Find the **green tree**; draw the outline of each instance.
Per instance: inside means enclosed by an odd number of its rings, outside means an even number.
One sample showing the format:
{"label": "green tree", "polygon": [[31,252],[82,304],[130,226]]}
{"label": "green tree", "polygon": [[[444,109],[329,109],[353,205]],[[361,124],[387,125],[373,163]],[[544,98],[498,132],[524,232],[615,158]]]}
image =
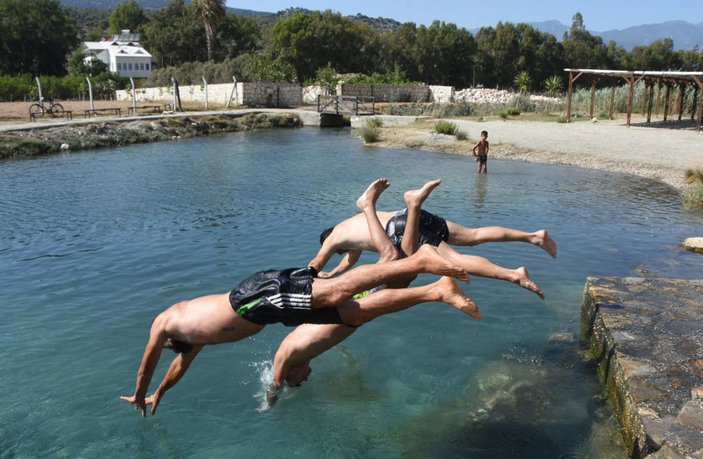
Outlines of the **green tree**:
{"label": "green tree", "polygon": [[420,79],[426,83],[432,84],[451,85],[459,87],[470,86],[476,48],[476,44],[470,33],[462,28],[458,28],[455,24],[435,21],[429,27],[421,26],[417,29],[416,56]]}
{"label": "green tree", "polygon": [[158,67],[177,65],[187,62],[204,61],[206,57],[202,51],[206,47],[202,25],[192,6],[186,6],[183,0],[171,0],[166,6],[150,15],[149,22],[144,25],[142,43],[155,57]]}
{"label": "green tree", "polygon": [[141,7],[137,4],[136,0],[132,0],[119,4],[113,9],[109,19],[109,34],[116,34],[121,32],[121,30],[128,29],[135,32],[140,30],[141,26],[147,22],[147,19]]}
{"label": "green tree", "polygon": [[86,76],[94,76],[108,71],[107,65],[103,62],[97,59],[91,59],[86,62],[85,57],[86,57],[82,50],[78,49],[73,55],[69,61],[69,75]]}
{"label": "green tree", "polygon": [[550,96],[556,96],[562,92],[563,88],[563,81],[561,77],[557,75],[552,75],[544,81],[543,85],[546,93]]}
{"label": "green tree", "polygon": [[193,0],[197,14],[200,16],[203,23],[206,38],[207,56],[208,60],[212,60],[212,53],[213,43],[215,39],[215,30],[217,26],[226,16],[225,4],[225,0]]}
{"label": "green tree", "polygon": [[238,76],[245,81],[270,82],[293,82],[296,78],[295,68],[288,62],[280,58],[275,57],[263,52],[245,54],[239,57],[235,60],[241,64],[237,67],[241,69]]}
{"label": "green tree", "polygon": [[218,26],[213,55],[213,59],[217,61],[221,61],[227,58],[232,58],[242,54],[256,51],[260,49],[261,45],[261,33],[259,25],[253,18],[232,14],[228,14]]}
{"label": "green tree", "polygon": [[600,37],[590,34],[586,29],[584,24],[582,14],[576,13],[573,18],[573,22],[571,27],[570,32],[566,33],[563,40],[564,54],[565,65],[570,68],[589,68],[593,69],[606,68],[608,63],[607,54],[607,49]]}
{"label": "green tree", "polygon": [[668,70],[677,70],[682,66],[682,61],[679,54],[674,52],[673,47],[674,45],[672,40],[670,38],[657,40],[646,46],[635,46],[631,53],[632,65],[637,70],[663,71]]}
{"label": "green tree", "polygon": [[289,62],[295,69],[298,81],[303,82],[313,77],[318,69],[329,64],[341,72],[367,72],[375,60],[377,45],[377,35],[368,25],[352,21],[328,10],[323,12],[316,11],[308,14],[300,12],[278,21],[271,30],[271,49],[274,55]]}
{"label": "green tree", "polygon": [[531,85],[531,79],[530,74],[526,71],[521,71],[514,78],[513,82],[515,86],[519,91],[519,92],[524,93],[528,91]]}
{"label": "green tree", "polygon": [[0,0],[0,32],[2,37],[0,41],[0,74],[62,75],[66,73],[66,60],[69,53],[78,44],[77,27],[65,9],[55,0]]}

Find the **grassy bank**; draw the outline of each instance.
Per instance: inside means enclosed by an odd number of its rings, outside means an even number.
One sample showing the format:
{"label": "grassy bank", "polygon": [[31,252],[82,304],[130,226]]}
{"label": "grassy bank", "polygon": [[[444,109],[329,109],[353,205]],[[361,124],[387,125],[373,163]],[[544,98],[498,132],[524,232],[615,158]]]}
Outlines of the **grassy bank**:
{"label": "grassy bank", "polygon": [[36,129],[24,131],[14,131],[0,134],[0,159],[22,158],[57,153],[67,149],[72,151],[141,143],[154,142],[222,133],[282,127],[300,127],[303,123],[296,114],[278,114],[250,113],[243,115],[226,114],[202,116],[167,117],[156,120],[114,121]]}

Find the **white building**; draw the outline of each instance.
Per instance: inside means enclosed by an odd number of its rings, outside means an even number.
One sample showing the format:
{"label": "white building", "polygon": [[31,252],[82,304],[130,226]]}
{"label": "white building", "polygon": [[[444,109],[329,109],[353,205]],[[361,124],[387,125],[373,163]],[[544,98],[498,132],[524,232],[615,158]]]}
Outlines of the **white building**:
{"label": "white building", "polygon": [[123,30],[120,34],[113,36],[111,40],[105,40],[98,42],[84,42],[82,48],[86,60],[97,59],[103,62],[108,66],[108,70],[116,73],[124,77],[148,77],[153,69],[152,55],[143,48],[139,43],[140,35],[136,33],[132,33],[128,30]]}

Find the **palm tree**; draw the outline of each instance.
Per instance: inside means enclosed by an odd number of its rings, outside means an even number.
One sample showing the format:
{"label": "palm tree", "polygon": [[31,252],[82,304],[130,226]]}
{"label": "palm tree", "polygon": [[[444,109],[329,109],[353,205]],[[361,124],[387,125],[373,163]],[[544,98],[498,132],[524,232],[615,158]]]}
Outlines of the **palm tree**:
{"label": "palm tree", "polygon": [[531,84],[531,77],[527,71],[522,71],[514,78],[514,83],[518,90],[522,93],[527,92]]}
{"label": "palm tree", "polygon": [[204,25],[206,38],[208,60],[212,60],[212,47],[214,39],[216,26],[222,21],[226,15],[225,0],[194,0],[196,10],[201,17]]}

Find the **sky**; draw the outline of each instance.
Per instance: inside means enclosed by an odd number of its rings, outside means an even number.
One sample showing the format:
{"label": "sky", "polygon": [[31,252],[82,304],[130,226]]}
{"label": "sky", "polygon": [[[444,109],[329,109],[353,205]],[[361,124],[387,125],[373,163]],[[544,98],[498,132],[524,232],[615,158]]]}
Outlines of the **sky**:
{"label": "sky", "polygon": [[229,7],[268,12],[277,12],[293,6],[313,10],[332,10],[345,15],[355,15],[359,13],[372,17],[381,17],[394,19],[400,22],[413,22],[418,25],[429,25],[435,20],[451,23],[470,30],[486,26],[494,26],[499,22],[537,22],[556,20],[568,26],[572,24],[572,17],[577,11],[582,14],[585,26],[590,31],[601,32],[639,25],[681,20],[696,24],[703,23],[703,5],[700,0],[582,0],[400,0],[360,0],[337,2],[318,0],[226,0]]}

